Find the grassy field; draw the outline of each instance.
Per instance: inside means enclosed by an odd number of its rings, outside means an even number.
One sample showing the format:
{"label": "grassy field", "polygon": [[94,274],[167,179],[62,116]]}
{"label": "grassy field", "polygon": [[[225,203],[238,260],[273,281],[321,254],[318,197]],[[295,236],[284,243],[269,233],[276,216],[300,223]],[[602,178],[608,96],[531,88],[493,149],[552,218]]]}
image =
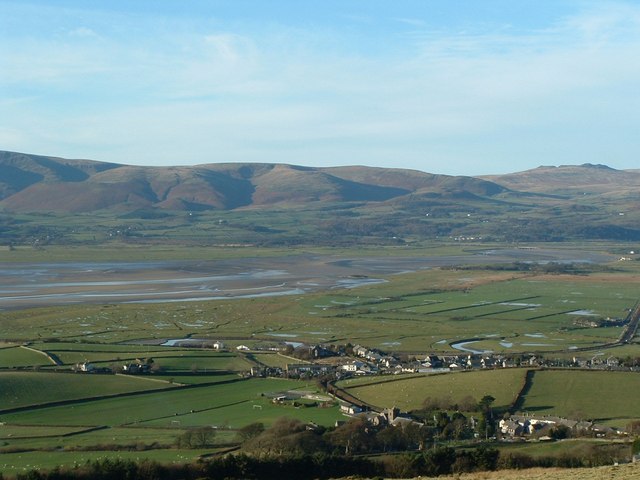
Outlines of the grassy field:
{"label": "grassy field", "polygon": [[21,346],[13,346],[0,349],[0,368],[32,367],[47,366],[52,365],[52,363],[45,354],[25,348]]}
{"label": "grassy field", "polygon": [[523,385],[526,369],[506,369],[501,370],[465,372],[431,375],[403,376],[396,378],[383,377],[363,378],[339,382],[338,386],[345,389],[350,394],[370,404],[386,408],[396,406],[405,411],[419,409],[427,397],[438,399],[449,398],[455,403],[470,395],[479,401],[484,395],[490,395],[496,398],[494,406],[503,408],[512,404]]}
{"label": "grassy field", "polygon": [[[282,367],[293,360],[274,353],[253,352],[247,357],[236,352],[235,345],[277,345],[283,341],[315,343],[360,344],[394,353],[457,353],[456,342],[470,340],[468,348],[506,353],[533,352],[572,357],[578,347],[592,347],[580,357],[612,354],[638,356],[638,342],[603,351],[599,346],[618,337],[621,328],[587,328],[574,326],[576,316],[621,318],[636,301],[640,278],[640,262],[629,262],[613,270],[581,275],[555,275],[526,272],[473,269],[431,269],[384,277],[387,283],[276,298],[231,299],[192,303],[79,305],[0,312],[0,410],[26,406],[26,410],[0,415],[0,472],[16,473],[37,466],[80,463],[107,455],[122,458],[152,458],[169,461],[189,461],[202,452],[160,449],[142,452],[77,452],[69,450],[113,444],[168,447],[187,428],[209,425],[217,428],[216,443],[232,443],[237,429],[255,421],[269,425],[283,415],[328,426],[343,418],[336,403],[297,401],[294,395],[281,405],[271,402],[272,395],[288,392],[317,392],[316,383],[281,379],[242,379],[239,374],[250,369],[252,359],[267,366]],[[630,419],[640,419],[640,378],[637,374],[583,371],[536,371],[523,405],[523,411],[566,416],[580,414],[611,425],[624,426]],[[360,378],[339,382],[350,394],[378,407],[420,408],[425,398],[448,398],[457,403],[469,395],[478,400],[488,394],[496,398],[495,407],[507,408],[525,383],[525,368],[432,375],[409,375]],[[101,252],[87,245],[75,251],[54,247],[45,251],[0,251],[0,260],[28,261],[196,259],[208,259],[289,254],[286,249],[152,247],[148,249],[113,244]],[[67,369],[84,360],[106,367],[151,357],[162,372],[144,377],[55,373],[48,370]],[[440,245],[431,250],[408,248],[363,249],[357,252],[335,249],[307,249],[305,253],[365,255],[471,254],[461,246]],[[164,340],[190,337],[225,341],[231,351],[159,346]],[[44,402],[87,399],[70,405],[27,408]],[[537,445],[540,454],[565,444]],[[12,449],[48,450],[11,454]],[[45,352],[62,364],[55,367]],[[99,398],[116,394],[128,394],[123,397]],[[30,342],[27,349],[18,344],[22,341]],[[104,428],[85,432],[91,426]]]}
{"label": "grassy field", "polygon": [[45,403],[103,396],[129,392],[163,389],[172,386],[165,382],[151,382],[139,377],[117,375],[92,375],[86,374],[30,372],[13,371],[9,372],[0,372],[0,403],[1,409],[7,409],[41,404]]}
{"label": "grassy field", "polygon": [[[271,408],[269,394],[292,390],[307,390],[316,391],[316,387],[299,381],[280,379],[259,379],[239,380],[233,382],[208,385],[199,385],[192,388],[183,388],[160,392],[143,393],[132,396],[94,400],[70,406],[49,407],[2,415],[1,419],[8,424],[41,425],[104,425],[111,426],[126,425],[176,427],[211,425],[237,428],[255,421],[261,421],[268,424],[278,417],[288,415],[297,417],[299,413],[304,418],[313,417],[312,413],[319,414],[319,422],[330,424],[340,417],[337,408],[331,409],[315,408],[303,409],[289,408],[285,405],[281,408]],[[155,383],[138,380],[141,384],[155,386]]]}
{"label": "grassy field", "polygon": [[596,371],[535,371],[531,389],[526,395],[522,410],[542,415],[550,414],[574,418],[586,418],[613,425],[623,427],[631,420],[640,419],[640,403],[636,401],[640,396],[640,375],[635,373]]}

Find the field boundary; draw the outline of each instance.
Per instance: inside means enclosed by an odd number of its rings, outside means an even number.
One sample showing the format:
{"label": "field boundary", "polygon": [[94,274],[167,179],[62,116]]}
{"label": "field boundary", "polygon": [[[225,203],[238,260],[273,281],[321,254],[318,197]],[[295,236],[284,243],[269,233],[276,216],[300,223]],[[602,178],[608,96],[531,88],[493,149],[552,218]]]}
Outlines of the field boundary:
{"label": "field boundary", "polygon": [[210,386],[234,383],[248,380],[248,378],[239,378],[216,382],[211,382],[190,384],[179,386],[140,391],[126,392],[98,396],[56,401],[18,407],[0,410],[0,415],[3,415],[28,411],[68,405],[74,405],[102,400],[130,397],[134,396],[154,394],[171,391],[182,390],[187,390],[197,388],[202,388]]}
{"label": "field boundary", "polygon": [[64,364],[55,356],[46,351],[40,350],[30,347],[26,345],[21,345],[18,347],[38,354],[45,356],[53,365],[60,366]]}
{"label": "field boundary", "polygon": [[524,403],[526,395],[528,394],[532,386],[536,370],[528,369],[525,374],[524,381],[522,387],[516,396],[511,406],[508,410],[509,414],[513,414],[520,409]]}

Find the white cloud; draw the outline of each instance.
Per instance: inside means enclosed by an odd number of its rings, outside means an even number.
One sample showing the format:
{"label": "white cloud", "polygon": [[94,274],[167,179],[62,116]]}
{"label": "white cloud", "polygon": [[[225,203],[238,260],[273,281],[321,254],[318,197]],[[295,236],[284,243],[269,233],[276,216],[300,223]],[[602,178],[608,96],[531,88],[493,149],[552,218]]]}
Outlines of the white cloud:
{"label": "white cloud", "polygon": [[[134,163],[162,163],[216,161],[259,161],[376,163],[437,171],[443,168],[438,161],[430,166],[423,159],[446,159],[449,174],[469,171],[470,161],[480,158],[495,171],[527,167],[539,163],[582,163],[583,155],[598,155],[595,131],[605,146],[624,139],[632,153],[640,147],[638,139],[627,142],[640,121],[635,91],[640,80],[640,8],[624,7],[583,13],[557,22],[546,29],[516,34],[509,30],[484,33],[421,32],[421,21],[410,18],[394,19],[413,30],[393,54],[372,51],[358,54],[334,48],[342,39],[333,31],[319,29],[303,34],[292,27],[258,32],[209,23],[192,31],[168,20],[166,25],[111,18],[125,22],[114,32],[93,24],[69,30],[65,38],[7,40],[0,48],[1,87],[26,100],[19,107],[0,97],[6,111],[0,118],[4,148],[28,148],[28,138],[39,151]],[[125,31],[149,29],[145,36],[131,38]],[[61,110],[60,98],[69,98]]]}
{"label": "white cloud", "polygon": [[69,32],[69,35],[73,37],[88,38],[94,38],[98,37],[97,33],[91,29],[86,27],[77,27]]}

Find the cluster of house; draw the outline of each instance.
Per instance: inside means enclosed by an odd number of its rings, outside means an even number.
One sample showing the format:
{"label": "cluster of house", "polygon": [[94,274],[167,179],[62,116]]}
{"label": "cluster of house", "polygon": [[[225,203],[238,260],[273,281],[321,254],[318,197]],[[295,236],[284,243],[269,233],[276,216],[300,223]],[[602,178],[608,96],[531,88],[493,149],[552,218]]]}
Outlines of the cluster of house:
{"label": "cluster of house", "polygon": [[[353,349],[353,356],[342,356],[335,362],[296,363],[288,364],[282,373],[290,377],[311,376],[334,374],[339,377],[381,374],[424,373],[437,373],[461,370],[514,367],[523,364],[518,360],[512,359],[499,355],[488,354],[484,355],[466,354],[452,355],[427,355],[408,361],[403,361],[395,356],[357,345]],[[523,363],[528,366],[541,366],[540,359],[535,356],[530,356]]]}
{"label": "cluster of house", "polygon": [[513,415],[508,418],[500,420],[499,425],[500,432],[505,436],[514,438],[517,437],[538,436],[544,439],[552,428],[562,426],[568,428],[574,436],[583,436],[591,434],[597,437],[622,434],[624,431],[604,425],[594,423],[590,421],[579,421],[559,417],[551,416],[519,415]]}
{"label": "cluster of house", "polygon": [[250,374],[254,376],[285,376],[294,378],[333,375],[339,378],[354,376],[383,374],[424,373],[440,373],[465,370],[522,367],[552,367],[621,370],[640,370],[640,367],[621,366],[618,357],[593,356],[589,358],[555,359],[545,359],[538,355],[525,355],[511,356],[489,353],[482,354],[464,353],[453,355],[430,355],[415,356],[410,360],[402,360],[394,355],[390,355],[378,350],[355,345],[352,355],[338,354],[321,346],[304,346],[298,347],[310,353],[305,357],[313,361],[287,364],[285,368],[265,367],[254,367]]}
{"label": "cluster of house", "polygon": [[385,409],[379,412],[368,410],[356,405],[348,403],[343,403],[340,407],[341,412],[348,416],[356,416],[365,418],[368,422],[370,424],[374,426],[400,426],[409,424],[424,425],[418,421],[403,413],[396,407]]}
{"label": "cluster of house", "polygon": [[120,372],[128,374],[146,374],[151,373],[153,365],[153,359],[136,359],[135,361],[116,366],[106,367],[102,366],[98,366],[88,361],[83,362],[76,364],[74,369],[76,372],[87,373],[115,373]]}

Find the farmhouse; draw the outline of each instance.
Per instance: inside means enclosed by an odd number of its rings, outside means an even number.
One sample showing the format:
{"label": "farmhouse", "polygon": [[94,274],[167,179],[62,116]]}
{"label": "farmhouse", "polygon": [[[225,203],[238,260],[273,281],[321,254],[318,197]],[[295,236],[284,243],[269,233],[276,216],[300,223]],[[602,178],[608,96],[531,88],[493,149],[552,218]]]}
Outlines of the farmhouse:
{"label": "farmhouse", "polygon": [[360,413],[364,411],[365,410],[361,407],[353,404],[341,404],[340,406],[340,410],[343,414],[348,415],[355,415]]}
{"label": "farmhouse", "polygon": [[363,362],[357,360],[346,364],[344,364],[339,367],[342,371],[346,372],[355,373],[361,370],[367,365]]}
{"label": "farmhouse", "polygon": [[94,371],[96,367],[91,363],[87,361],[81,363],[76,366],[76,370],[81,372],[90,373]]}
{"label": "farmhouse", "polygon": [[309,376],[314,376],[332,373],[335,370],[333,366],[329,365],[319,364],[305,363],[307,364],[287,364],[285,370],[286,375],[290,377]]}
{"label": "farmhouse", "polygon": [[589,421],[580,421],[554,416],[541,416],[513,415],[507,419],[504,419],[499,422],[500,431],[505,435],[513,437],[515,436],[532,435],[545,429],[553,427],[562,426],[571,430],[574,435],[583,435],[592,432],[599,436],[603,436],[613,434],[620,434],[621,432],[606,426],[595,424]]}

